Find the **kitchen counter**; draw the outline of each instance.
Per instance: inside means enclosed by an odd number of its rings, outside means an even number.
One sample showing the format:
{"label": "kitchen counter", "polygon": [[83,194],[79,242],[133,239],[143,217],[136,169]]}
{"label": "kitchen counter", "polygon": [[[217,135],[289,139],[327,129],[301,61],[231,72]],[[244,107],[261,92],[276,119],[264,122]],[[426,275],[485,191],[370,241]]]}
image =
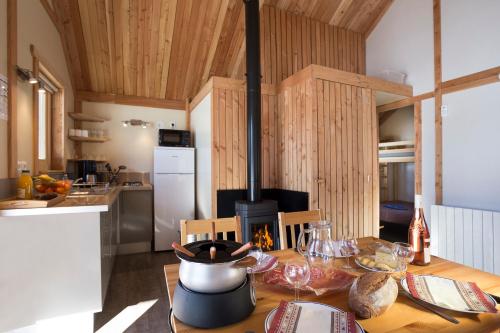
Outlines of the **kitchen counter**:
{"label": "kitchen counter", "polygon": [[70,196],[63,201],[53,207],[39,208],[8,209],[4,210],[0,210],[0,217],[19,216],[49,215],[58,214],[84,213],[95,212],[106,212],[117,198],[121,191],[152,191],[152,184],[146,184],[141,186],[114,186],[108,193],[101,195],[92,195]]}

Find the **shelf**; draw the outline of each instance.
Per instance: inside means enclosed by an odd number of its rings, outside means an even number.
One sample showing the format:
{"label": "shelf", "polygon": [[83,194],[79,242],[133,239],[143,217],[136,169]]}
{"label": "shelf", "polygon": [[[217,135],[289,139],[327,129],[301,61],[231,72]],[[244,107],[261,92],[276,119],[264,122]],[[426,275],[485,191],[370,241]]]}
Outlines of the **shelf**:
{"label": "shelf", "polygon": [[92,115],[81,113],[69,112],[68,114],[72,119],[80,121],[95,122],[102,122],[109,121],[109,119],[104,118]]}
{"label": "shelf", "polygon": [[89,142],[100,143],[105,142],[110,140],[110,138],[108,137],[85,137],[69,136],[68,138],[71,140],[81,142]]}
{"label": "shelf", "polygon": [[415,162],[415,157],[413,156],[402,156],[400,157],[379,157],[379,163],[411,163]]}

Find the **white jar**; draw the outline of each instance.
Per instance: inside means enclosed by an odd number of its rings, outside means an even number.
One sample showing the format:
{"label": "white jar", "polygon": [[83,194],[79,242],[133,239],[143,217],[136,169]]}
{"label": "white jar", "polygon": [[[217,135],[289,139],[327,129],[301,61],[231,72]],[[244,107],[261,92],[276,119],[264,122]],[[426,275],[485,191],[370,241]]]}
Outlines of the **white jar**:
{"label": "white jar", "polygon": [[82,136],[82,130],[80,129],[75,129],[75,136],[79,136],[78,137]]}
{"label": "white jar", "polygon": [[87,130],[81,130],[81,136],[84,137],[88,137],[89,135],[89,131]]}
{"label": "white jar", "polygon": [[76,130],[72,128],[73,129],[69,129],[69,136],[76,136]]}

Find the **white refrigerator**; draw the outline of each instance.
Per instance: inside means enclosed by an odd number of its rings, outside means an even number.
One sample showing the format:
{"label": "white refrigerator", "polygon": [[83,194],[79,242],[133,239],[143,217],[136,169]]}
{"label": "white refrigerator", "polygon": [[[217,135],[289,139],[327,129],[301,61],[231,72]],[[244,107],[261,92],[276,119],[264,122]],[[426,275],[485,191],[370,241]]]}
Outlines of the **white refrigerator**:
{"label": "white refrigerator", "polygon": [[180,242],[180,220],[185,219],[194,219],[195,213],[195,153],[194,148],[176,147],[155,147],[154,154],[154,208],[155,212],[154,225],[154,235],[155,251],[160,251],[172,249],[171,245],[173,241]]}

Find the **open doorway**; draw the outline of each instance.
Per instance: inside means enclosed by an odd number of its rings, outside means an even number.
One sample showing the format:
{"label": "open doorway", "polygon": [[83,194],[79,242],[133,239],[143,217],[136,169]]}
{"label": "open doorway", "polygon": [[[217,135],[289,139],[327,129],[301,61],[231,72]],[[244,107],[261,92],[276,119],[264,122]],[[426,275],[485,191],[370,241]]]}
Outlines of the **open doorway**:
{"label": "open doorway", "polygon": [[[408,228],[413,215],[414,207],[416,167],[415,158],[416,145],[415,138],[415,120],[414,105],[409,105],[379,113],[379,153],[380,209],[380,238],[390,241],[407,241]],[[384,105],[398,100],[398,96],[384,93],[377,93],[377,105]]]}

